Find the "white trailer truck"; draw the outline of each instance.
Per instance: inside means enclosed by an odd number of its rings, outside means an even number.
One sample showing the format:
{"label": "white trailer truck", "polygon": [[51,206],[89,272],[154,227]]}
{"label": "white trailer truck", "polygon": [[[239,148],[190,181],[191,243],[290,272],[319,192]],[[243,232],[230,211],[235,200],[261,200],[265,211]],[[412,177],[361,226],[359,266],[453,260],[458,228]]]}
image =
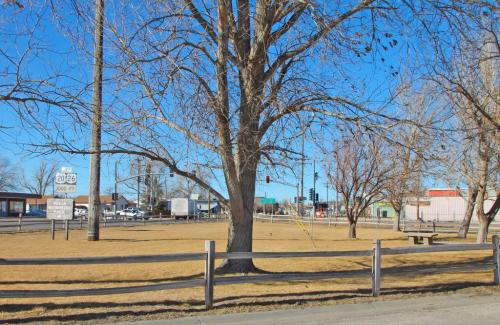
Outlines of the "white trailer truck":
{"label": "white trailer truck", "polygon": [[196,216],[196,200],[192,200],[187,198],[172,198],[171,201],[171,215],[177,219],[183,218],[186,219],[192,218]]}

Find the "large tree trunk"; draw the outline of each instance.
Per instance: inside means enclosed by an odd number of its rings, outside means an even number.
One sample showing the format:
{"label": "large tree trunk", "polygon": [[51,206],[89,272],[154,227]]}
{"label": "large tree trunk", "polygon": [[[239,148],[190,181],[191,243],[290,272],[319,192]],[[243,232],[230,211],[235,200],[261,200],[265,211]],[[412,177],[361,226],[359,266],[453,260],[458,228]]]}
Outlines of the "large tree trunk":
{"label": "large tree trunk", "polygon": [[487,197],[487,183],[489,174],[490,152],[490,145],[485,137],[485,133],[481,133],[479,137],[478,148],[478,156],[480,160],[479,166],[479,173],[478,192],[476,200],[476,212],[480,227],[478,231],[477,238],[477,243],[486,243],[487,236],[490,220],[484,210],[484,203]]}
{"label": "large tree trunk", "polygon": [[[253,224],[253,214],[255,191],[256,173],[257,163],[253,158],[249,158],[249,163],[243,166],[244,171],[240,173],[239,186],[239,195],[230,193],[231,217],[229,221],[227,252],[252,252]],[[257,270],[253,263],[252,259],[239,259],[235,260],[227,259],[217,270],[223,273],[249,273]]]}
{"label": "large tree trunk", "polygon": [[393,231],[400,231],[401,229],[400,224],[401,220],[402,204],[401,199],[399,202],[395,203],[392,204],[394,211],[395,209],[396,215],[393,226]]}
{"label": "large tree trunk", "polygon": [[487,239],[487,235],[489,230],[489,223],[486,221],[485,221],[480,222],[480,223],[477,235],[477,243],[486,243]]}
{"label": "large tree trunk", "polygon": [[349,220],[349,232],[348,237],[352,239],[358,238],[356,236],[356,222]]}
{"label": "large tree trunk", "polygon": [[478,193],[478,191],[477,187],[471,187],[473,188],[469,188],[467,200],[467,204],[465,214],[459,230],[458,237],[462,238],[466,238],[469,230],[470,224],[472,218],[475,205]]}

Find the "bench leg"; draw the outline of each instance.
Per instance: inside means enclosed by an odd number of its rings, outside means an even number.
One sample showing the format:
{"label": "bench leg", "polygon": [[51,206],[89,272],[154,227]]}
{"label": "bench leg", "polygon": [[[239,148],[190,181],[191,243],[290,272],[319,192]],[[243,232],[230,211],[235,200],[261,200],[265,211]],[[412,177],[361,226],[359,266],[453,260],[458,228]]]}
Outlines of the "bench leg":
{"label": "bench leg", "polygon": [[432,237],[425,237],[424,240],[424,244],[427,245],[432,245]]}
{"label": "bench leg", "polygon": [[411,245],[415,245],[419,243],[418,242],[417,237],[408,237],[409,241],[410,246]]}

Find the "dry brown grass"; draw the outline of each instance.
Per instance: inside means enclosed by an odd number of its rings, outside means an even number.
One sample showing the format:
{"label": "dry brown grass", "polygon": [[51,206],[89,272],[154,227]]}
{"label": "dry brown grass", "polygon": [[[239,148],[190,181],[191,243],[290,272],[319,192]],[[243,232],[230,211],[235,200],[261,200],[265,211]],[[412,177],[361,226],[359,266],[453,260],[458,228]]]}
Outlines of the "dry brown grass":
{"label": "dry brown grass", "polygon": [[[223,251],[227,238],[226,223],[201,223],[117,228],[103,228],[100,242],[87,242],[85,231],[72,231],[68,242],[64,241],[62,232],[58,233],[55,241],[51,241],[47,232],[1,235],[0,258],[28,257],[54,257],[156,254],[174,252],[199,252],[204,250],[204,239],[216,240],[217,251]],[[197,288],[107,296],[31,299],[0,299],[0,322],[54,322],[109,321],[117,319],[158,318],[176,317],[204,313],[202,288]],[[166,263],[74,266],[0,266],[0,289],[47,289],[90,288],[147,284],[202,275],[203,261]],[[209,313],[221,313],[252,310],[262,310],[299,305],[328,304],[371,300],[369,278],[314,281],[303,281],[222,286],[215,288],[216,308]],[[315,246],[298,226],[285,224],[256,223],[254,233],[254,251],[265,251],[364,250],[371,249],[373,239],[381,239],[383,247],[407,246],[406,237],[390,230],[359,228],[357,240],[346,240],[347,229],[343,227],[316,226],[314,230]],[[445,293],[458,290],[470,293],[499,293],[499,286],[491,286],[492,271],[431,275],[419,275],[416,270],[403,277],[385,277],[382,282],[383,296],[376,299],[390,299],[408,294]],[[279,259],[255,260],[256,266],[266,271],[273,272],[301,271],[306,272],[361,269],[371,267],[371,258],[310,258],[306,259]],[[475,262],[491,257],[491,252],[478,251],[465,253],[441,253],[388,256],[383,258],[383,267],[407,268],[448,263]],[[439,235],[440,241],[459,241],[451,236]]]}

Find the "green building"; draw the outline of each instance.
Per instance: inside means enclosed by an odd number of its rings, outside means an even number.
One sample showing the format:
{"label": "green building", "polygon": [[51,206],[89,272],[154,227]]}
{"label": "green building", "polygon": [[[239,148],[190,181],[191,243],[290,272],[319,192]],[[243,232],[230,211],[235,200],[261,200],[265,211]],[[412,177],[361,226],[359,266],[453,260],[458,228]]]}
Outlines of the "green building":
{"label": "green building", "polygon": [[385,201],[381,201],[375,203],[370,206],[369,211],[370,209],[369,214],[370,214],[372,218],[395,218],[397,214],[396,213],[396,212],[390,203]]}

